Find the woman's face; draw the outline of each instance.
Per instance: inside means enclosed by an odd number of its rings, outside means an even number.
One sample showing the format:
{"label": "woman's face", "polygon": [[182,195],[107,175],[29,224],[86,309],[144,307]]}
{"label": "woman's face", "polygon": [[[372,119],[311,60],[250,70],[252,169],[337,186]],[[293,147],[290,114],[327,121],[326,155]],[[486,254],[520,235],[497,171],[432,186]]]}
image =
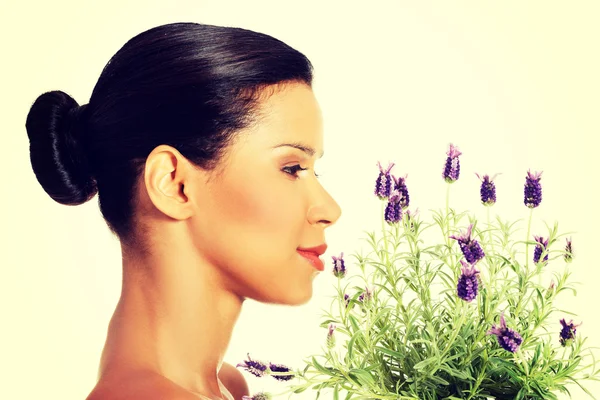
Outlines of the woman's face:
{"label": "woman's face", "polygon": [[326,243],[324,230],[340,217],[340,207],[322,186],[315,175],[315,163],[323,151],[322,117],[318,104],[310,87],[302,84],[286,85],[261,102],[261,120],[255,127],[241,133],[230,147],[217,174],[213,176],[199,194],[197,215],[190,220],[196,247],[202,257],[215,267],[228,289],[241,296],[263,301],[284,304],[302,304],[312,297],[312,281],[318,272],[317,268],[298,252],[298,248],[314,247]]}

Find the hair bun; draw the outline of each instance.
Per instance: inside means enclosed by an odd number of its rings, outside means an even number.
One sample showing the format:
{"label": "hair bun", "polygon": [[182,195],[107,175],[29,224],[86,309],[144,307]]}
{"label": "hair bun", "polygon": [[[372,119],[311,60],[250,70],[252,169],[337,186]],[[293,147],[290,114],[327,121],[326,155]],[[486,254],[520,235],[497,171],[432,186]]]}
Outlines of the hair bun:
{"label": "hair bun", "polygon": [[30,158],[33,169],[38,181],[51,198],[62,204],[71,205],[81,204],[91,199],[97,193],[97,187],[90,170],[89,163],[80,139],[83,125],[81,115],[86,106],[80,107],[72,97],[61,91],[52,91],[43,94],[36,99],[27,116],[26,128],[30,143]]}

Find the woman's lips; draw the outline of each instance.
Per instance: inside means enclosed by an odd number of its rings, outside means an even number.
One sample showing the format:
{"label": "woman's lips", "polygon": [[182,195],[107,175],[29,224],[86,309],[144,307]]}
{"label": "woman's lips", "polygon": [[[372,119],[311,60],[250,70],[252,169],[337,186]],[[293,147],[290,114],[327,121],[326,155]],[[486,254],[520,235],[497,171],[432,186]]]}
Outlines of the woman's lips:
{"label": "woman's lips", "polygon": [[319,271],[324,271],[324,264],[317,253],[309,251],[306,251],[298,249],[297,252],[302,256],[308,260],[313,266],[313,267]]}

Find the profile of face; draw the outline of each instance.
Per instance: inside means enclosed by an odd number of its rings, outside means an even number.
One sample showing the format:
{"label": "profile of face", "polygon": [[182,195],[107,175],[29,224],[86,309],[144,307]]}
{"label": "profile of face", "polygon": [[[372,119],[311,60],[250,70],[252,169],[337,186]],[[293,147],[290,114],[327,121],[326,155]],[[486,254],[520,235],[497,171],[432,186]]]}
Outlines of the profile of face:
{"label": "profile of face", "polygon": [[[100,209],[111,231],[121,240],[127,274],[152,271],[166,279],[174,278],[174,288],[193,275],[191,282],[206,282],[203,288],[213,284],[241,297],[282,304],[300,304],[310,300],[317,263],[300,250],[326,244],[324,230],[340,217],[340,208],[318,181],[314,171],[316,161],[323,154],[323,129],[320,109],[312,91],[312,64],[303,54],[271,36],[249,30],[192,23],[173,23],[152,28],[130,39],[105,66],[87,105],[80,105],[63,91],[49,91],[37,97],[25,121],[30,144],[32,167],[40,184],[52,199],[62,204],[79,205],[98,195]],[[200,284],[189,290],[196,293]]]}
{"label": "profile of face", "polygon": [[214,267],[226,289],[242,297],[265,302],[291,305],[306,303],[312,297],[312,282],[318,271],[309,260],[298,253],[297,248],[309,248],[326,243],[324,230],[340,218],[340,207],[322,186],[314,173],[315,163],[323,152],[323,132],[320,108],[310,87],[303,84],[289,84],[265,98],[260,103],[261,118],[257,124],[242,132],[228,149],[217,172],[204,185],[194,185],[189,194],[195,201],[194,216],[188,220],[188,228],[199,257]]}

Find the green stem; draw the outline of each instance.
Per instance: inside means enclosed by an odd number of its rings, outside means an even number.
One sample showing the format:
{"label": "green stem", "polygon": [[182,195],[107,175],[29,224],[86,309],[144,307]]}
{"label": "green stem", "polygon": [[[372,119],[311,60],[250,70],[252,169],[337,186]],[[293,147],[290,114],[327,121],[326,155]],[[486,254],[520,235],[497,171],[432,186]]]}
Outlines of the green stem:
{"label": "green stem", "polygon": [[447,183],[446,197],[445,206],[446,227],[445,238],[449,249],[450,247],[449,228],[450,224],[449,219],[449,205],[450,187],[450,183]]}
{"label": "green stem", "polygon": [[526,377],[529,377],[530,373],[529,368],[529,364],[527,360],[526,360],[522,351],[518,350],[517,350],[516,354],[517,358],[521,361]]}
{"label": "green stem", "polygon": [[485,374],[487,367],[487,361],[485,361],[483,366],[478,376],[474,386],[470,391],[471,392],[468,398],[466,399],[468,400],[472,399],[476,394],[477,396],[477,391],[485,376]]}
{"label": "green stem", "polygon": [[446,206],[445,223],[445,227],[446,231],[445,234],[445,238],[448,250],[448,257],[449,265],[454,269],[456,262],[452,256],[450,241],[450,210],[449,206],[450,188],[451,183],[447,183],[446,198]]}
{"label": "green stem", "polygon": [[[530,241],[531,225],[533,212],[533,208],[531,208],[530,211],[528,220],[528,224],[526,242]],[[526,243],[526,269],[528,275],[529,269],[529,245],[530,244]]]}
{"label": "green stem", "polygon": [[340,315],[342,319],[342,322],[345,326],[347,323],[347,308],[345,304],[344,294],[341,289],[341,287],[340,278],[337,278],[337,285],[338,295],[341,300],[340,303]]}
{"label": "green stem", "polygon": [[430,289],[430,285],[423,284],[420,268],[420,261],[416,256],[416,251],[418,248],[418,243],[415,241],[410,232],[410,226],[408,221],[403,218],[402,223],[404,231],[404,235],[409,246],[410,252],[410,256],[409,262],[417,278],[419,285],[419,295],[425,311],[424,313],[426,317],[425,322],[431,322],[433,315],[431,308]]}
{"label": "green stem", "polygon": [[492,232],[492,226],[490,220],[490,207],[492,206],[486,206],[487,210],[487,219],[488,233],[489,241],[492,251],[493,253],[494,251],[494,246]]}
{"label": "green stem", "polygon": [[402,299],[398,291],[396,282],[397,282],[396,270],[394,270],[390,264],[389,259],[388,244],[386,232],[385,210],[386,204],[382,199],[381,208],[382,234],[384,243],[385,259],[382,256],[382,261],[385,265],[385,268],[388,282],[392,284],[392,289],[396,299],[396,312],[399,312],[400,307],[402,303]]}
{"label": "green stem", "polygon": [[[486,206],[487,210],[486,212],[487,216],[487,224],[489,243],[489,247],[491,250],[490,254],[486,254],[485,258],[489,268],[487,275],[488,279],[488,284],[486,284],[488,291],[491,290],[492,284],[495,278],[497,272],[495,260],[492,254],[495,255],[495,249],[493,241],[492,228],[490,216],[490,206]],[[487,322],[487,316],[484,312],[484,318]],[[486,294],[491,297],[491,292]]]}
{"label": "green stem", "polygon": [[381,208],[382,232],[384,243],[385,256],[385,260],[386,264],[389,264],[388,247],[386,231],[385,223],[386,225],[385,216],[385,206],[386,206],[384,201],[382,201],[381,204]]}
{"label": "green stem", "polygon": [[526,244],[525,242],[526,250],[525,275],[524,279],[521,281],[523,282],[520,289],[520,294],[515,311],[515,318],[517,318],[520,313],[523,302],[523,298],[525,297],[527,289],[527,285],[529,280],[529,244],[528,244],[531,232],[532,214],[533,216],[533,209],[531,207],[528,220],[527,231]]}
{"label": "green stem", "polygon": [[450,349],[456,338],[460,332],[461,328],[465,321],[467,314],[467,308],[463,302],[459,299],[459,307],[458,305],[460,315],[460,319],[458,323],[454,326],[454,330],[450,338],[440,356],[441,364],[444,362],[444,358],[446,354]]}

